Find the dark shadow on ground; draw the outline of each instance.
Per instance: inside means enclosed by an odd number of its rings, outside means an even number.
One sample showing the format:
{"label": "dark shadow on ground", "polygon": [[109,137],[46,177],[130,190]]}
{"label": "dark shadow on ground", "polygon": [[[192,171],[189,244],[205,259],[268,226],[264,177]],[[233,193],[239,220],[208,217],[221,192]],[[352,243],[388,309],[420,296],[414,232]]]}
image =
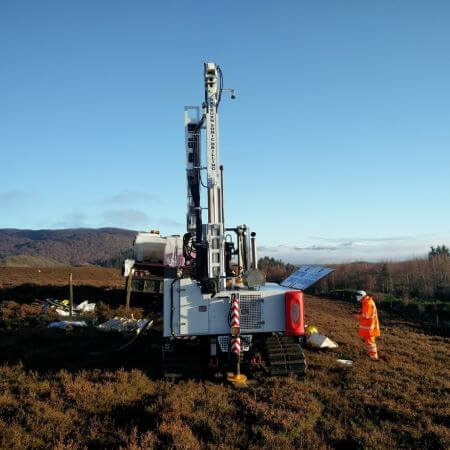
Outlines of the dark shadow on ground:
{"label": "dark shadow on ground", "polygon": [[125,336],[117,332],[104,332],[92,327],[67,329],[50,329],[46,327],[40,327],[31,329],[15,330],[0,330],[0,364],[22,364],[26,370],[32,370],[41,373],[55,372],[64,369],[74,373],[84,369],[99,369],[114,370],[121,367],[128,369],[139,368],[150,376],[157,377],[161,371],[161,330],[149,330],[132,344],[122,350],[118,350],[134,337],[131,335]]}
{"label": "dark shadow on ground", "polygon": [[[48,298],[63,299],[69,298],[69,286],[33,285],[35,284],[24,284],[9,288],[0,289],[0,300],[14,300],[20,303],[27,303],[35,299],[44,299]],[[102,287],[97,287],[86,285],[76,285],[73,287],[74,297],[74,302],[78,303],[86,299],[93,300],[108,300],[108,304],[117,304],[125,302],[125,293],[124,289],[114,289]]]}
{"label": "dark shadow on ground", "polygon": [[[57,299],[61,300],[69,298],[69,286],[33,285],[35,284],[23,284],[15,287],[0,289],[0,301],[4,301],[13,300],[20,304],[29,303],[35,299],[43,300],[49,298]],[[85,300],[95,301],[93,302],[102,301],[112,307],[125,305],[126,299],[126,293],[125,289],[115,289],[104,287],[98,287],[86,285],[74,285],[73,289],[74,297],[74,304],[78,304]],[[148,306],[156,302],[161,302],[161,298],[156,294],[145,294],[132,292],[131,297],[130,306],[142,308],[146,311],[152,309]]]}
{"label": "dark shadow on ground", "polygon": [[151,376],[159,376],[161,367],[161,325],[162,297],[132,293],[130,310],[125,309],[125,290],[81,285],[74,287],[74,305],[86,300],[97,303],[96,313],[78,317],[90,324],[94,321],[101,323],[117,315],[121,317],[150,318],[155,320],[155,327],[147,331],[131,345],[120,351],[116,350],[132,339],[134,335],[124,335],[118,332],[104,332],[94,327],[62,329],[47,328],[49,323],[56,320],[67,320],[59,317],[54,310],[45,311],[40,305],[31,306],[32,300],[50,298],[62,300],[68,298],[69,286],[45,286],[24,284],[16,287],[0,290],[0,351],[0,363],[14,364],[21,363],[25,369],[41,372],[50,372],[62,369],[74,372],[84,369],[99,369],[114,370],[121,367],[129,369],[139,368]]}

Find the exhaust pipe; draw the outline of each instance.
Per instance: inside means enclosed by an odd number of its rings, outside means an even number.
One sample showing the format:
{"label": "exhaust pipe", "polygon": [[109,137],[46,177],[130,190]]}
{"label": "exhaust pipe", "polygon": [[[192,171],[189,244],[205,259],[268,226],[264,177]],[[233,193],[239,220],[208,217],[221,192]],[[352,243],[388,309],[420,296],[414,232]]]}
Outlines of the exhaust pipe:
{"label": "exhaust pipe", "polygon": [[252,267],[253,269],[257,269],[257,261],[256,244],[256,238],[255,240],[256,234],[257,233],[253,232],[251,234],[251,249],[252,263]]}

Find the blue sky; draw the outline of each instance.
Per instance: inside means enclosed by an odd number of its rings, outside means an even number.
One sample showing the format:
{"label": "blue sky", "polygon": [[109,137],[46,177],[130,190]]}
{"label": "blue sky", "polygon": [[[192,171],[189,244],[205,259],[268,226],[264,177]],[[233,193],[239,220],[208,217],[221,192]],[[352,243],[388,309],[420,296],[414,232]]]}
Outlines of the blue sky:
{"label": "blue sky", "polygon": [[221,103],[221,153],[225,171],[225,215],[228,226],[246,222],[257,234],[261,253],[298,263],[393,259],[424,255],[430,246],[450,242],[450,54],[450,3],[446,1],[339,1],[222,2],[80,1],[75,2],[3,0],[0,4],[0,228],[122,227],[140,230],[158,227],[165,234],[184,233],[186,202],[183,115],[183,106],[200,104],[203,97],[202,62],[215,61],[222,66],[226,86],[237,89],[237,99]]}

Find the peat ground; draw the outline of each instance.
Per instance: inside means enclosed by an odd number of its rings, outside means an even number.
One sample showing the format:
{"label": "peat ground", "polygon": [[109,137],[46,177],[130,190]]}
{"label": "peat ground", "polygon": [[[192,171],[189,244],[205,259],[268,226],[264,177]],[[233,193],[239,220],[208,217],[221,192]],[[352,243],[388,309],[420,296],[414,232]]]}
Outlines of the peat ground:
{"label": "peat ground", "polygon": [[[381,333],[378,350],[385,360],[377,363],[369,361],[356,334],[356,323],[350,314],[354,306],[346,302],[310,297],[306,298],[307,323],[313,324],[340,345],[333,351],[305,350],[309,367],[305,378],[265,378],[245,391],[235,390],[224,384],[198,380],[176,382],[159,379],[158,336],[155,331],[137,341],[136,345],[120,352],[113,351],[126,341],[121,336],[101,333],[93,329],[66,331],[46,328],[54,317],[26,300],[7,296],[9,289],[27,285],[29,297],[33,299],[35,272],[8,272],[13,279],[0,269],[1,290],[0,331],[0,448],[185,448],[396,448],[400,447],[449,448],[450,347],[448,338],[434,334],[420,325],[380,311]],[[107,269],[82,267],[78,279],[74,272],[75,292],[77,296],[77,284],[95,288],[103,302],[97,313],[102,319],[125,312],[116,299],[108,305],[109,294],[123,285],[119,274]],[[58,275],[55,268],[39,271],[39,286],[64,287],[70,268]],[[352,359],[355,363],[350,369],[336,366],[336,358]],[[142,309],[134,308],[135,317],[143,314]]]}

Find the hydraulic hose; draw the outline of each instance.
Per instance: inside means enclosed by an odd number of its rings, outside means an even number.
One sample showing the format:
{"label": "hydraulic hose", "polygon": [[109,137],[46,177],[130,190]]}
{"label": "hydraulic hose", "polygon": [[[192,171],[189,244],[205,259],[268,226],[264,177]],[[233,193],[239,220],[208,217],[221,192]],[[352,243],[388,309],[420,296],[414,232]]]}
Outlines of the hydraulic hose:
{"label": "hydraulic hose", "polygon": [[171,336],[175,337],[173,330],[173,316],[174,312],[173,295],[173,287],[175,282],[180,280],[181,278],[182,277],[177,277],[171,282],[170,295],[170,332]]}
{"label": "hydraulic hose", "polygon": [[89,355],[94,356],[98,356],[103,354],[107,354],[117,352],[119,352],[125,349],[135,342],[147,329],[150,329],[153,325],[154,321],[149,318],[143,328],[137,330],[137,332],[135,336],[129,341],[122,345],[117,348],[105,351],[99,352],[90,352]]}
{"label": "hydraulic hose", "polygon": [[135,342],[143,333],[145,331],[153,326],[154,321],[149,319],[148,320],[146,324],[145,324],[143,328],[137,330],[137,334],[128,342],[124,344],[115,350],[113,351],[121,351],[129,346]]}

